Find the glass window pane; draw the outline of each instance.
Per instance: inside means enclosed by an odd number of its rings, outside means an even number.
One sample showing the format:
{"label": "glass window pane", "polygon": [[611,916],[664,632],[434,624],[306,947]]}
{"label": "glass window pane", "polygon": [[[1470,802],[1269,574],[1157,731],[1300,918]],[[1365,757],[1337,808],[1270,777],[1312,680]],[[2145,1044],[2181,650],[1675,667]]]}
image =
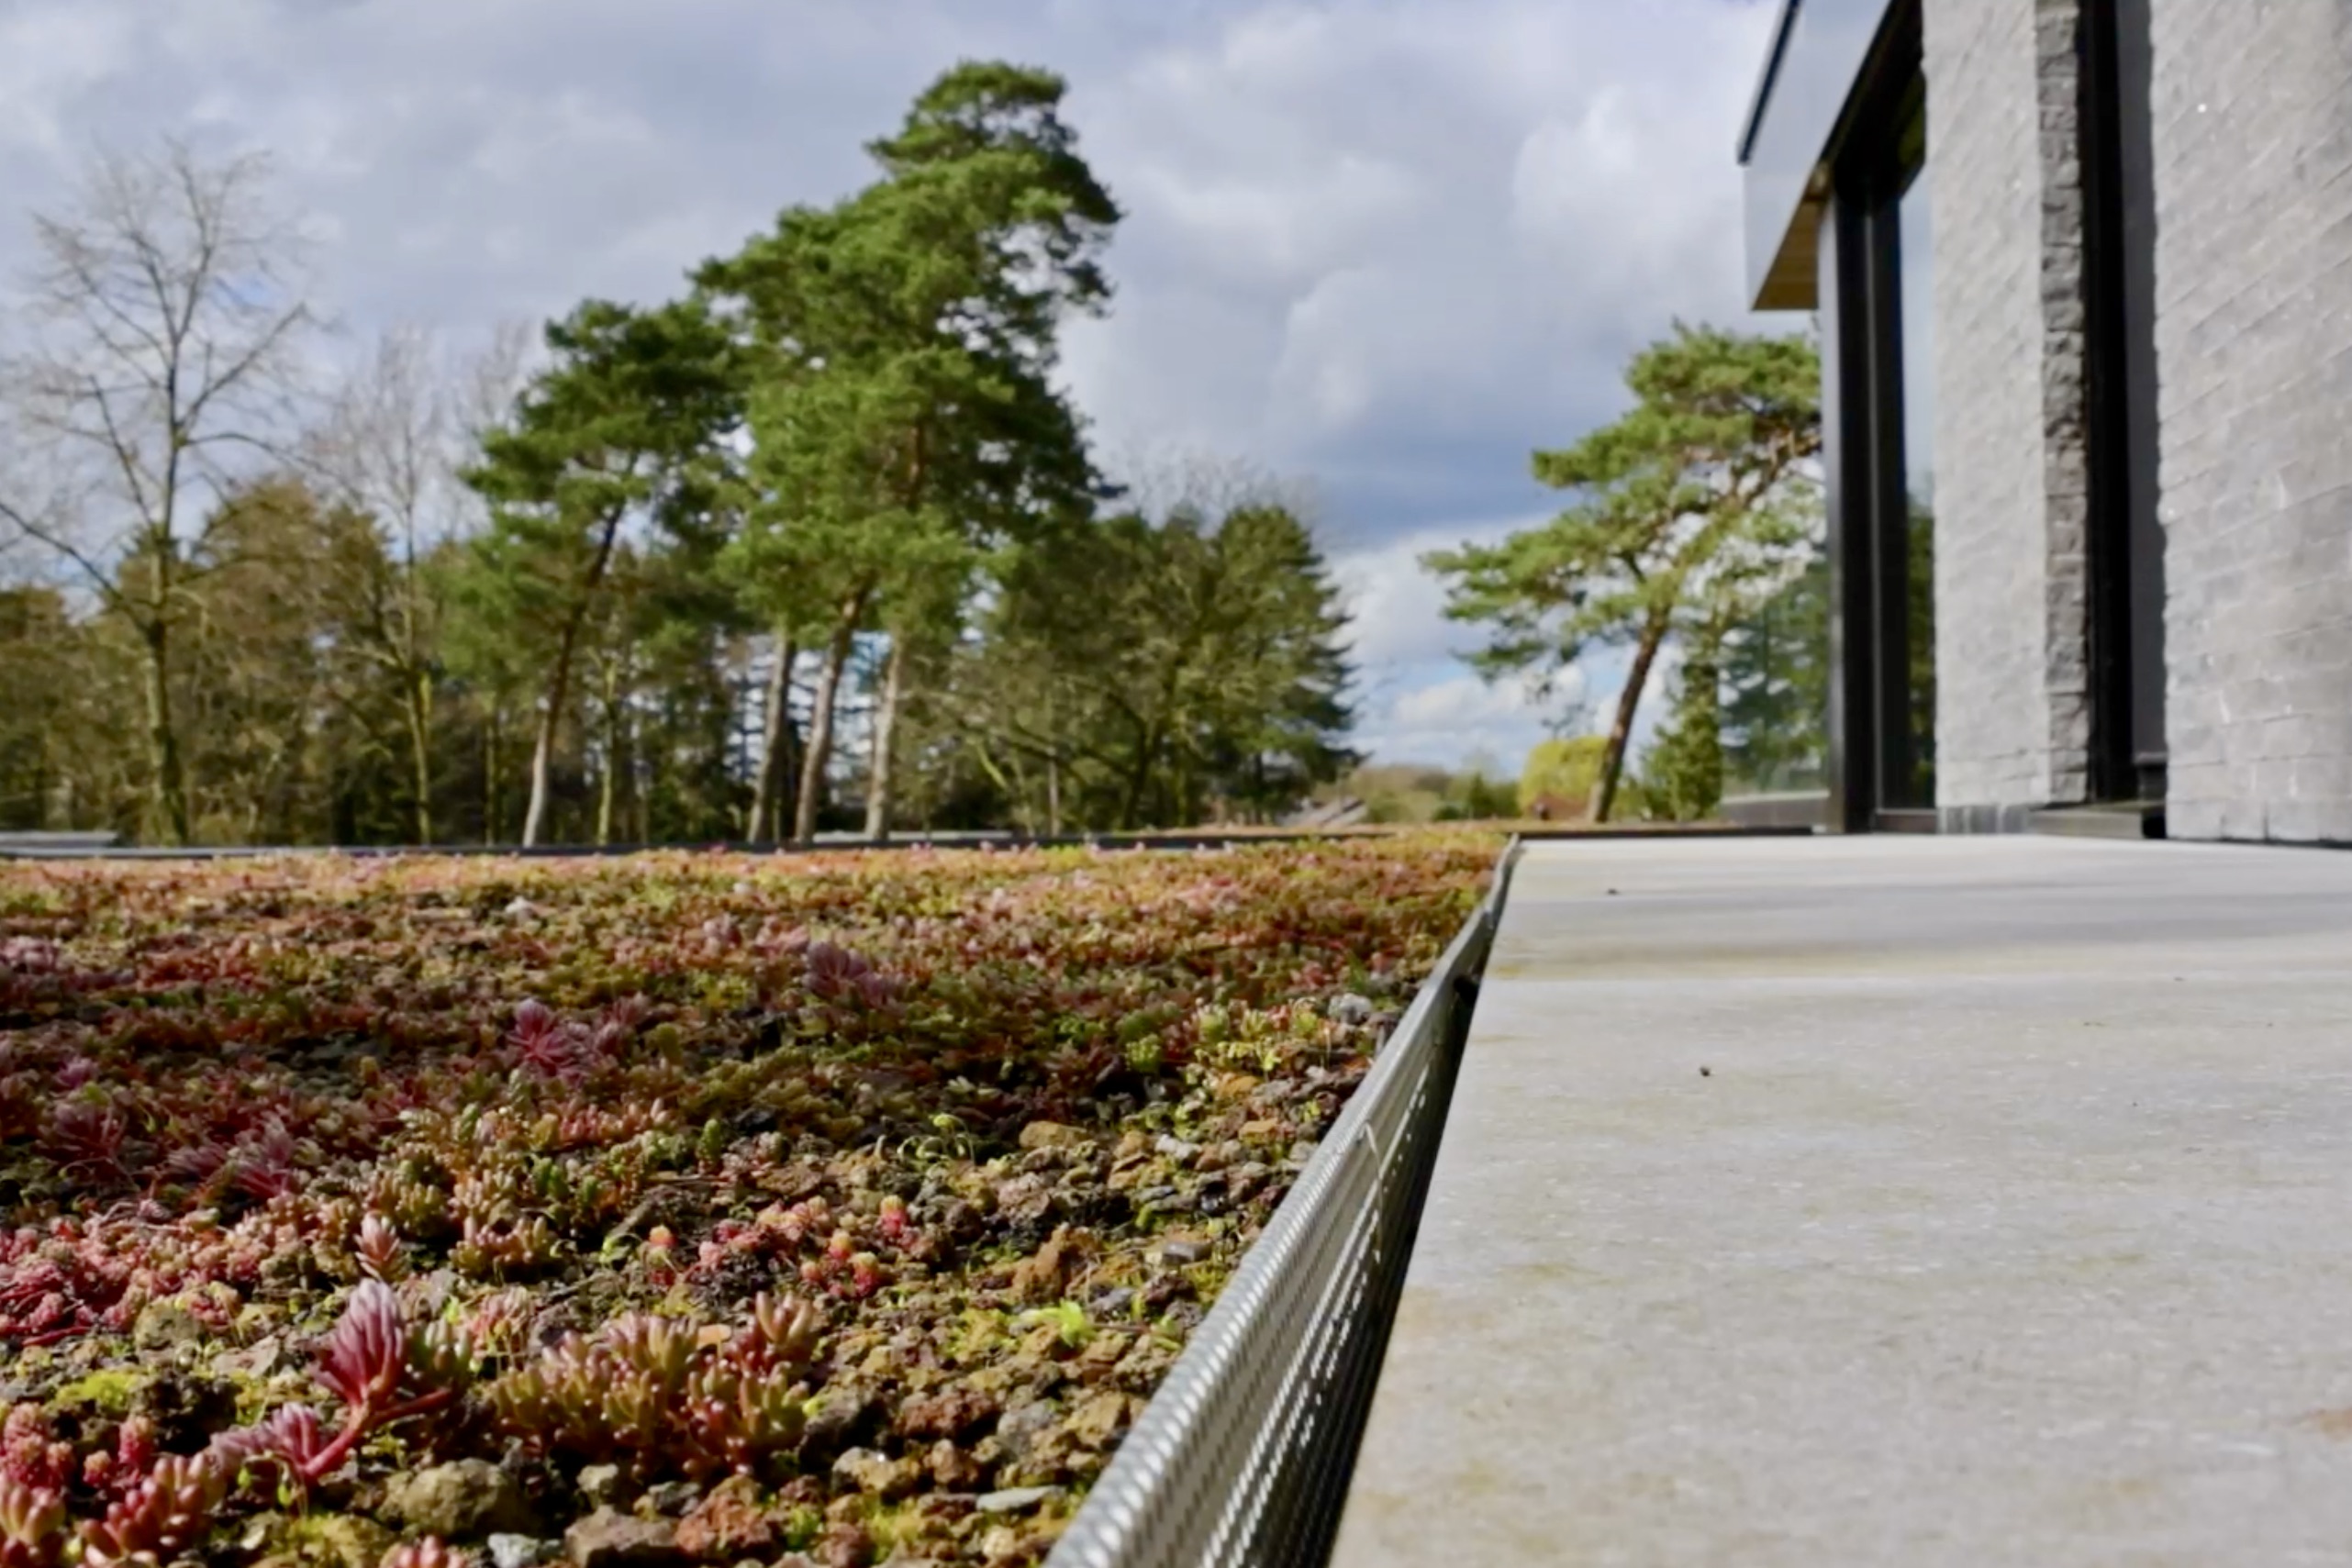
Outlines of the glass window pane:
{"label": "glass window pane", "polygon": [[1900,268],[1901,414],[1908,511],[1909,596],[1907,624],[1913,799],[1922,806],[1934,803],[1934,421],[1933,253],[1929,219],[1930,169],[1923,162],[1900,200],[1897,223]]}

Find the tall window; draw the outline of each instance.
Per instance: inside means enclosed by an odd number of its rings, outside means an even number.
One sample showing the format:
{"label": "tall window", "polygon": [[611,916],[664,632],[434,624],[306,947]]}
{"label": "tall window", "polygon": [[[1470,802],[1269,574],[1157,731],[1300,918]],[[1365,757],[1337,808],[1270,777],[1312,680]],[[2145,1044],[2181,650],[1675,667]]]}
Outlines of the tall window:
{"label": "tall window", "polygon": [[1833,629],[1827,754],[1832,820],[1841,829],[1935,829],[1934,506],[1934,324],[1926,110],[1917,5],[1894,5],[1860,80],[1846,129],[1832,159],[1832,195],[1821,231],[1825,385],[1824,469],[1827,475]]}
{"label": "tall window", "polygon": [[1900,191],[1897,202],[1901,423],[1904,473],[1907,603],[1904,619],[1911,773],[1905,804],[1926,806],[1934,803],[1935,708],[1934,464],[1934,385],[1933,258],[1923,91],[1915,86],[1910,95],[1899,145]]}

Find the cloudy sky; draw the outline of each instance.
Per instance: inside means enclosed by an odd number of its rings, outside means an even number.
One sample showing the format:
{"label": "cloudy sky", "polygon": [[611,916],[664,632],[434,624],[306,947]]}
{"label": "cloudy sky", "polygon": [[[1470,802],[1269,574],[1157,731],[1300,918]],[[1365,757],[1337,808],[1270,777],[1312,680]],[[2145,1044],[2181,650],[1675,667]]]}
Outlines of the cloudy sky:
{"label": "cloudy sky", "polygon": [[[686,267],[764,227],[781,205],[836,196],[866,178],[860,143],[889,128],[921,84],[960,57],[1007,57],[1064,72],[1086,152],[1129,212],[1113,252],[1117,309],[1068,342],[1070,379],[1108,453],[1217,452],[1305,482],[1357,613],[1364,740],[1384,758],[1455,762],[1478,751],[1512,768],[1551,710],[1481,684],[1451,657],[1472,635],[1443,621],[1419,552],[1541,520],[1550,497],[1527,477],[1530,449],[1564,442],[1616,411],[1623,357],[1678,317],[1740,322],[1735,139],[1774,9],[1763,0],[0,0],[0,158],[11,172],[0,221],[0,266],[24,255],[23,207],[42,203],[93,139],[130,146],[166,129],[271,152],[318,233],[328,301],[354,330],[413,321],[463,334],[559,312],[585,295],[650,300],[674,290]],[[1606,697],[1615,673],[1589,671],[1587,696]]]}

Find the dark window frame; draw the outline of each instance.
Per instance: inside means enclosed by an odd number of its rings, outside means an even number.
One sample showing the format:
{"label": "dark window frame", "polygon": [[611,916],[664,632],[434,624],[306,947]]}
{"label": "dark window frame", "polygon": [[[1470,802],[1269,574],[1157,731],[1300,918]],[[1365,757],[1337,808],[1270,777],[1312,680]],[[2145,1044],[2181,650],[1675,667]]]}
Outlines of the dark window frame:
{"label": "dark window frame", "polygon": [[2090,690],[2090,789],[2096,801],[2161,803],[2166,766],[2163,531],[2157,515],[2157,444],[2154,336],[2154,222],[2148,89],[2148,0],[2085,0],[2078,39],[2084,259],[2088,617],[2086,651]]}
{"label": "dark window frame", "polygon": [[1913,742],[1909,615],[1910,506],[1905,459],[1901,293],[1900,202],[1921,165],[1907,134],[1923,124],[1923,50],[1917,0],[1892,6],[1867,64],[1832,160],[1820,250],[1831,611],[1832,697],[1827,727],[1831,828],[1835,830],[1934,830],[1934,801],[1923,797],[1921,757]]}

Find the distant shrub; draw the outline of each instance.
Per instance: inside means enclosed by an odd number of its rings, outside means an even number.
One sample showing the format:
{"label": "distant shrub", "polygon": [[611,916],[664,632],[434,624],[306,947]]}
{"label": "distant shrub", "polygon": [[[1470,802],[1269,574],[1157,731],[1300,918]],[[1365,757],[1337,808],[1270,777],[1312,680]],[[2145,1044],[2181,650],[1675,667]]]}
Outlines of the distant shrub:
{"label": "distant shrub", "polygon": [[1598,778],[1606,742],[1602,736],[1586,735],[1548,740],[1538,744],[1530,753],[1519,782],[1517,802],[1522,816],[1546,815],[1556,818],[1565,807],[1582,818]]}

